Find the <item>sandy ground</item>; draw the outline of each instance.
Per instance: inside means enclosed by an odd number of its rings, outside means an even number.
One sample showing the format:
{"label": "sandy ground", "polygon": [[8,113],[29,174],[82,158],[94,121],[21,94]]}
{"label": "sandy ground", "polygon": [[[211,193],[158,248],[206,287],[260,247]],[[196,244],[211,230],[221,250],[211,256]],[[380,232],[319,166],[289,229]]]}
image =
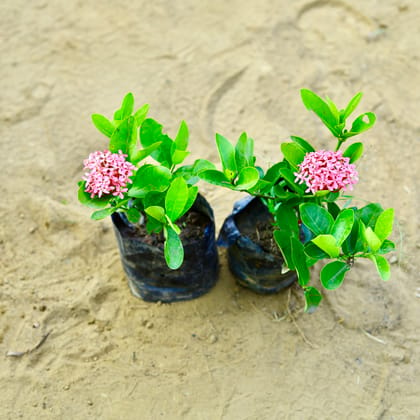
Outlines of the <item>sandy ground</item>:
{"label": "sandy ground", "polygon": [[[419,311],[420,307],[419,255],[420,71],[420,4],[417,0],[355,1],[326,0],[192,1],[91,1],[3,0],[0,5],[1,55],[0,80],[1,216],[0,239],[1,270],[0,285],[0,418],[13,419],[420,419]],[[310,316],[302,314],[302,296],[298,290],[264,298],[236,286],[221,249],[221,279],[210,293],[195,301],[166,305],[146,303],[129,295],[110,221],[94,222],[89,219],[90,211],[77,203],[76,184],[82,174],[82,160],[92,151],[104,147],[104,140],[89,121],[93,111],[110,116],[126,92],[133,91],[138,105],[150,102],[152,114],[173,134],[182,118],[190,125],[192,158],[215,159],[214,132],[220,132],[235,140],[243,129],[256,139],[257,156],[262,167],[279,157],[279,143],[293,133],[312,140],[320,147],[331,147],[328,134],[300,102],[299,89],[306,86],[342,104],[359,90],[366,92],[360,110],[377,112],[378,126],[363,136],[367,150],[359,166],[361,181],[355,191],[357,197],[395,207],[398,221],[394,237],[399,249],[392,258],[392,281],[382,284],[371,265],[358,265],[341,290],[329,293],[318,311]],[[238,196],[203,184],[199,187],[214,207],[218,228]],[[6,352],[31,349],[49,332],[48,338],[36,351],[19,358],[5,357]]]}

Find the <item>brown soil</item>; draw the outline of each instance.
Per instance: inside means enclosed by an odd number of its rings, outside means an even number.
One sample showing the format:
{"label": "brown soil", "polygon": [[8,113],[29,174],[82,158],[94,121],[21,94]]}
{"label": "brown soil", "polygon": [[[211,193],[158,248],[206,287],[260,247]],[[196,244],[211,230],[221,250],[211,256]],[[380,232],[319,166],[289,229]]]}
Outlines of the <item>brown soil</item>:
{"label": "brown soil", "polygon": [[[181,228],[180,237],[181,241],[196,238],[200,238],[204,236],[205,227],[209,224],[209,219],[204,215],[195,211],[189,211],[175,223]],[[143,237],[143,241],[148,244],[163,249],[165,240],[163,232],[150,234],[148,233],[144,224],[135,224],[136,232],[136,236]]]}
{"label": "brown soil", "polygon": [[281,256],[281,253],[273,237],[273,224],[269,221],[263,221],[261,222],[257,222],[255,231],[247,235],[251,240],[257,244],[265,251],[272,254]]}

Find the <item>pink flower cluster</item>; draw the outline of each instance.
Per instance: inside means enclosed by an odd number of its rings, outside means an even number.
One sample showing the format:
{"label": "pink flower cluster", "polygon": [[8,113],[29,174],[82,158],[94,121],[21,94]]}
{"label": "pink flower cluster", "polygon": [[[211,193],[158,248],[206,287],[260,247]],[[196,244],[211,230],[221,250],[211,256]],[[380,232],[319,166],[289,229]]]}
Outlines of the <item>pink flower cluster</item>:
{"label": "pink flower cluster", "polygon": [[306,155],[303,161],[299,166],[299,172],[295,173],[295,182],[305,183],[308,188],[305,192],[310,192],[315,193],[324,190],[334,191],[341,190],[345,191],[348,185],[351,190],[353,184],[357,183],[358,179],[358,174],[354,165],[349,163],[349,157],[343,157],[341,151],[336,152],[320,150],[321,151],[311,152]]}
{"label": "pink flower cluster", "polygon": [[102,151],[97,151],[90,154],[88,159],[84,160],[84,169],[90,170],[83,178],[86,182],[85,191],[91,194],[91,198],[100,197],[110,194],[124,198],[124,193],[128,191],[127,184],[133,181],[129,178],[136,167],[124,158],[128,156],[120,151],[117,153],[112,153],[108,150]]}

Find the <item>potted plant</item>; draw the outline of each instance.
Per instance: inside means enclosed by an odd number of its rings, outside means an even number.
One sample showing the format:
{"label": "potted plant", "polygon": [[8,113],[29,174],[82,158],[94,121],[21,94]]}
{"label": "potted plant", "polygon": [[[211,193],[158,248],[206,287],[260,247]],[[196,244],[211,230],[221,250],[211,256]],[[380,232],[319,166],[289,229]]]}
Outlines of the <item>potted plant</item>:
{"label": "potted plant", "polygon": [[[162,132],[162,125],[150,118],[146,118],[149,106],[144,105],[134,113],[134,96],[130,93],[125,96],[121,106],[115,113],[112,120],[98,114],[92,114],[92,121],[99,131],[109,138],[108,148],[103,151],[94,151],[84,162],[85,175],[79,183],[78,197],[81,203],[96,209],[91,216],[94,221],[111,216],[120,251],[121,259],[132,293],[148,301],[170,302],[195,298],[208,291],[216,282],[218,271],[218,258],[215,240],[215,227],[212,209],[194,184],[198,181],[197,171],[206,167],[207,163],[199,160],[192,165],[179,166],[189,154],[187,150],[189,134],[187,124],[182,120],[175,140]],[[148,157],[154,159],[155,163],[144,161]]]}
{"label": "potted plant", "polygon": [[[371,112],[360,114],[346,129],[348,119],[360,102],[362,93],[355,95],[344,109],[339,110],[329,98],[323,99],[308,89],[301,89],[301,95],[304,105],[318,116],[336,139],[335,150],[317,150],[307,141],[300,137],[291,136],[291,142],[281,144],[281,150],[284,158],[270,167],[266,172],[256,166],[253,154],[253,140],[243,133],[235,146],[222,136],[216,135],[216,142],[222,165],[221,171],[214,168],[201,170],[199,176],[210,183],[234,190],[246,191],[252,198],[238,204],[223,226],[220,237],[222,243],[228,246],[229,267],[240,279],[241,284],[260,292],[276,291],[291,284],[296,277],[305,295],[305,311],[311,312],[318,306],[322,298],[320,291],[310,284],[310,267],[320,260],[329,260],[320,271],[320,280],[323,287],[328,290],[338,289],[357,258],[367,258],[373,261],[381,278],[387,281],[390,277],[389,264],[383,255],[395,249],[393,242],[387,239],[392,232],[394,213],[392,208],[384,210],[378,203],[370,203],[361,208],[354,207],[346,190],[351,189],[358,179],[355,163],[363,154],[363,143],[353,142],[344,151],[340,150],[344,143],[373,126],[377,117]],[[262,219],[270,219],[272,236],[281,253],[280,257],[264,248],[238,229],[238,221],[243,225],[248,224],[248,231],[257,231],[256,223]],[[263,264],[259,273],[261,262],[257,257],[268,253],[268,264]],[[269,272],[271,258],[274,274]],[[245,211],[244,222],[238,217]],[[339,201],[344,201],[344,205],[338,206]]]}

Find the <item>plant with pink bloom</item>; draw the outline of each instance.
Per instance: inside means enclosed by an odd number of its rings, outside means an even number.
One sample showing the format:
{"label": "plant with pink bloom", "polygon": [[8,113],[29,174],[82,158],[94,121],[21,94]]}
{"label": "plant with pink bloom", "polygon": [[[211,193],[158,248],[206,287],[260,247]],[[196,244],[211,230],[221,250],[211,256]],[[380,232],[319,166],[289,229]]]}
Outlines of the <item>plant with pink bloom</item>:
{"label": "plant with pink bloom", "polygon": [[[361,208],[349,207],[352,198],[344,193],[359,181],[355,163],[363,154],[363,144],[355,141],[342,151],[341,146],[356,136],[370,129],[377,119],[372,112],[361,113],[347,129],[347,120],[357,107],[362,97],[361,92],[354,96],[344,109],[339,109],[330,98],[323,99],[308,89],[301,89],[301,96],[305,107],[316,114],[336,139],[335,150],[317,150],[305,139],[291,135],[291,141],[280,144],[283,159],[269,167],[266,172],[256,166],[253,154],[254,142],[244,133],[240,136],[236,145],[231,144],[227,139],[218,134],[216,140],[223,170],[218,170],[214,167],[201,172],[200,177],[207,182],[234,190],[244,191],[262,201],[273,216],[274,226],[273,235],[288,268],[295,271],[305,297],[305,310],[310,313],[318,306],[322,298],[320,291],[310,284],[310,266],[321,260],[331,260],[321,269],[320,278],[322,286],[329,290],[335,289],[341,285],[345,276],[357,258],[367,258],[373,261],[381,278],[388,281],[390,274],[389,264],[383,255],[394,250],[395,246],[388,238],[392,231],[394,212],[393,208],[385,210],[377,203],[370,203]],[[337,204],[342,198],[346,202],[342,208]]]}
{"label": "plant with pink bloom", "polygon": [[[204,167],[199,159],[193,165],[179,166],[189,154],[187,150],[189,133],[185,121],[181,122],[177,135],[174,140],[162,132],[162,125],[150,118],[146,118],[149,106],[144,105],[134,113],[134,96],[130,93],[125,96],[120,108],[114,113],[113,120],[99,114],[92,114],[92,120],[97,129],[109,139],[108,149],[92,152],[84,162],[85,175],[79,183],[78,197],[81,203],[97,209],[91,217],[96,220],[102,219],[116,212],[124,213],[129,222],[136,224],[140,222],[146,226],[148,233],[163,233],[165,240],[165,256],[168,266],[176,270],[182,264],[184,256],[183,248],[179,235],[181,230],[176,221],[189,211],[196,199],[198,190],[193,184],[198,181],[197,172]],[[149,156],[158,163],[142,163]]]}

